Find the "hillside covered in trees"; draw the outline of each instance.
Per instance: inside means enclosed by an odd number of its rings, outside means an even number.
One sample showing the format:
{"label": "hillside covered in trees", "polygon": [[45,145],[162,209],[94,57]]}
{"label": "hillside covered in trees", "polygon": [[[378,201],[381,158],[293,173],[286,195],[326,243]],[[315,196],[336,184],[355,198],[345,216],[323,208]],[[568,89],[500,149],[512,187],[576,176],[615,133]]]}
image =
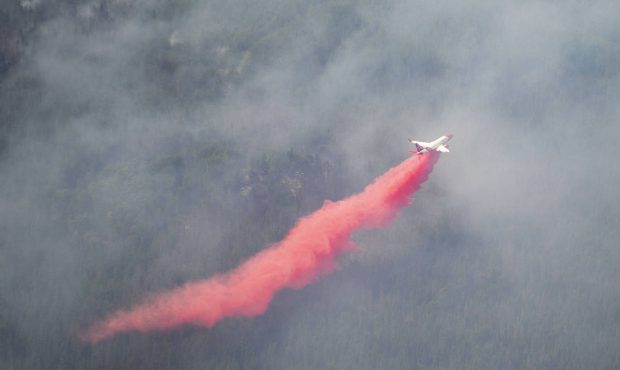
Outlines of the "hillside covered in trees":
{"label": "hillside covered in trees", "polygon": [[[0,369],[620,369],[620,193],[619,145],[620,48],[619,5],[609,1],[552,3],[543,1],[509,2],[340,1],[78,0],[13,0],[0,2]],[[318,209],[327,200],[338,200],[354,193],[409,155],[407,138],[431,139],[448,131],[455,133],[451,154],[443,155],[430,179],[389,227],[354,234],[359,250],[339,257],[337,270],[301,290],[286,290],[277,295],[264,316],[226,319],[210,329],[194,325],[155,333],[126,333],[94,346],[80,342],[78,332],[111,312],[129,307],[149,295],[228,271],[285,236],[298,219]]]}

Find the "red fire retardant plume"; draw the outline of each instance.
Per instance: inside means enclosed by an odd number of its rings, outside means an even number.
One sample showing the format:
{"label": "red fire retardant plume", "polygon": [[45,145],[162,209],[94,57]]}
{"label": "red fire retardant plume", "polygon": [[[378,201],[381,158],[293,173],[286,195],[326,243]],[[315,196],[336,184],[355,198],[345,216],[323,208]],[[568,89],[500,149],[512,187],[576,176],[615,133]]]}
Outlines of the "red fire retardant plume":
{"label": "red fire retardant plume", "polygon": [[319,275],[330,271],[337,255],[353,246],[350,240],[351,233],[363,227],[382,227],[395,216],[399,208],[408,204],[412,195],[427,178],[440,154],[434,152],[424,155],[410,157],[378,178],[361,192],[338,202],[327,202],[317,211],[299,220],[282,241],[267,248],[228,273],[205,280],[190,282],[173,290],[152,296],[129,310],[120,310],[88,328],[81,336],[82,341],[93,343],[108,339],[120,332],[164,330],[187,324],[193,324],[211,327],[226,317],[259,315],[265,312],[274,295],[284,288],[302,288]]}

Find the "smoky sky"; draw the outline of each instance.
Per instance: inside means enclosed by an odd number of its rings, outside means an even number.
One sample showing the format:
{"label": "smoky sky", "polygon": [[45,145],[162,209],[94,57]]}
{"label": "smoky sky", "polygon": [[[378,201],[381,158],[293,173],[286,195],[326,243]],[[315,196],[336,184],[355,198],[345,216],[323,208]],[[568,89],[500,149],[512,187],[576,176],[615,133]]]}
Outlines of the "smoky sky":
{"label": "smoky sky", "polygon": [[[620,134],[620,6],[614,1],[439,1],[198,1],[96,0],[83,2],[40,0],[0,6],[9,26],[0,26],[10,63],[0,77],[0,332],[5,340],[0,359],[5,368],[217,368],[295,368],[577,368],[610,369],[620,367],[620,192],[620,150],[616,139]],[[356,234],[361,250],[341,259],[338,270],[304,290],[283,293],[263,318],[224,321],[214,329],[194,328],[151,336],[127,336],[91,349],[77,342],[78,330],[114,310],[133,304],[145,295],[228,270],[282,236],[296,220],[276,213],[256,218],[248,210],[248,188],[258,202],[269,202],[278,184],[257,191],[255,169],[265,162],[269,171],[284,171],[298,177],[310,199],[295,210],[301,216],[319,207],[324,199],[337,199],[356,191],[408,155],[408,138],[428,140],[452,132],[451,153],[442,156],[428,182],[390,228]],[[318,166],[309,159],[299,170],[276,160],[288,153],[318,160],[331,170],[326,178],[303,175]],[[274,227],[270,237],[239,236]],[[150,363],[153,352],[170,360],[166,363]]]}

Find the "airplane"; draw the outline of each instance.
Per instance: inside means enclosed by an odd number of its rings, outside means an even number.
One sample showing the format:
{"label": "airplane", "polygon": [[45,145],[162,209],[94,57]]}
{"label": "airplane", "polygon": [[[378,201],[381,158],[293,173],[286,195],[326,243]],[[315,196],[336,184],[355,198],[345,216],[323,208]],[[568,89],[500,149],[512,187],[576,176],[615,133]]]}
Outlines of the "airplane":
{"label": "airplane", "polygon": [[411,153],[421,155],[429,152],[436,151],[444,153],[450,152],[447,142],[451,140],[453,136],[452,134],[446,134],[431,142],[426,142],[416,141],[412,139],[408,139],[411,143],[415,144],[416,150],[409,151]]}

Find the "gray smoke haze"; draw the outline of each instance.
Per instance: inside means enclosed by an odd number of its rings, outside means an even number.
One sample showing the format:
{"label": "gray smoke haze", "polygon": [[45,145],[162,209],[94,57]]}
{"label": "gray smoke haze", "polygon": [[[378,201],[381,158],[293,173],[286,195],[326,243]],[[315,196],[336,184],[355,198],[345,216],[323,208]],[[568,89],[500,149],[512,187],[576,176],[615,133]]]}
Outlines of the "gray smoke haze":
{"label": "gray smoke haze", "polygon": [[[0,369],[202,369],[206,368],[461,369],[620,369],[620,146],[620,4],[612,1],[439,1],[226,1],[27,0],[0,4]],[[324,199],[337,199],[356,191],[408,155],[408,137],[429,139],[452,131],[451,153],[442,157],[415,202],[388,229],[357,234],[362,251],[343,257],[339,270],[303,290],[282,293],[264,317],[226,321],[212,329],[190,328],[151,335],[130,334],[92,348],[78,343],[76,332],[110,312],[131,305],[147,295],[228,270],[285,234],[296,218],[319,208]]]}

